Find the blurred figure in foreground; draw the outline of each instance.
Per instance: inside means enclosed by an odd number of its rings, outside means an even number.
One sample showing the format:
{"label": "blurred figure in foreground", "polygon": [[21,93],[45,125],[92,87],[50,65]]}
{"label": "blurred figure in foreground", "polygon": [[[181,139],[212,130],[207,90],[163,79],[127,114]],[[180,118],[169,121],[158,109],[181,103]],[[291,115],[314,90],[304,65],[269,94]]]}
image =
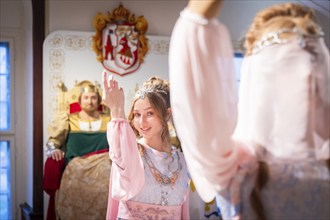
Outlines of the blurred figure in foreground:
{"label": "blurred figure in foreground", "polygon": [[172,93],[171,100],[174,121],[191,176],[200,195],[206,202],[211,201],[216,195],[223,219],[330,219],[330,211],[329,138],[329,52],[324,43],[321,29],[315,21],[313,11],[301,5],[288,3],[271,6],[259,12],[256,16],[246,36],[246,54],[242,65],[239,102],[235,85],[232,48],[229,35],[225,26],[216,19],[222,2],[217,0],[208,1],[190,1],[187,7],[181,13],[172,33],[170,48],[170,77]]}

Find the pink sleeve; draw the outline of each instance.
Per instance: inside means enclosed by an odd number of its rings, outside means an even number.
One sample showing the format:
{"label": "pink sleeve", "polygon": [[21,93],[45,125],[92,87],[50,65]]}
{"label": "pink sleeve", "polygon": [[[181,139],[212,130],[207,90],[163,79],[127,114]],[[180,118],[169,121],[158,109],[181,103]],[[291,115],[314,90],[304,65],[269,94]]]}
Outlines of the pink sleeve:
{"label": "pink sleeve", "polygon": [[106,216],[106,220],[112,220],[117,219],[118,212],[119,206],[119,201],[114,199],[113,198],[111,192],[112,187],[111,180],[110,178],[109,188],[108,199],[107,211]]}
{"label": "pink sleeve", "polygon": [[135,135],[129,123],[124,119],[114,119],[108,123],[107,132],[107,137],[110,148],[109,151],[109,155],[112,162],[111,173],[110,177],[111,185],[111,194],[113,199],[126,201],[136,195],[137,195],[143,186],[145,181],[144,176],[144,172],[143,163],[138,150],[136,139]]}
{"label": "pink sleeve", "polygon": [[237,115],[237,91],[234,73],[233,54],[230,38],[227,29],[222,24],[215,20],[207,20],[185,9],[181,14],[174,28],[171,39],[169,61],[171,89],[171,101],[175,126],[180,139],[190,173],[199,194],[204,201],[209,202],[215,197],[216,192],[228,186],[231,179],[237,171],[238,152],[235,143],[231,138],[236,125]]}
{"label": "pink sleeve", "polygon": [[190,219],[190,200],[189,195],[190,191],[188,188],[187,193],[187,195],[184,202],[182,206],[182,219],[185,220]]}

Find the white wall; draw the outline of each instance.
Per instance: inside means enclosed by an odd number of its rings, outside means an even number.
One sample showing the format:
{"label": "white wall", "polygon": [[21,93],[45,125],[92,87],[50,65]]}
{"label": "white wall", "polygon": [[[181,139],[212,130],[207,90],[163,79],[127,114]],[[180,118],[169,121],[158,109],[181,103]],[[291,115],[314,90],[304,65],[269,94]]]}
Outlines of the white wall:
{"label": "white wall", "polygon": [[172,1],[156,0],[149,1],[147,0],[111,0],[113,1],[105,0],[92,1],[80,0],[48,0],[49,9],[48,20],[49,18],[48,29],[49,33],[59,30],[88,31],[94,31],[92,20],[97,13],[104,13],[111,12],[114,8],[118,7],[120,2],[122,2],[123,6],[129,10],[137,16],[143,15],[149,22],[149,27],[148,34],[151,35],[170,36],[172,29],[181,9],[187,4],[187,0]]}
{"label": "white wall", "polygon": [[14,219],[20,219],[20,210],[19,205],[26,202],[32,205],[32,154],[33,150],[32,143],[32,101],[32,29],[32,9],[31,2],[22,0],[16,1],[12,1],[0,0],[0,7],[1,11],[0,16],[0,37],[3,39],[10,39],[13,43],[14,48],[11,48],[14,52],[13,66],[11,66],[11,78],[14,82],[13,94],[14,94],[12,106],[14,110],[14,145],[11,146],[11,151],[14,155],[14,159],[12,166],[13,181],[12,182],[12,199],[15,204],[13,216]]}
{"label": "white wall", "polygon": [[327,45],[329,49],[330,42],[329,35],[330,6],[330,2],[327,0],[277,0],[267,0],[263,1],[257,0],[228,0],[224,1],[219,20],[227,26],[231,35],[233,42],[234,46],[237,46],[238,42],[243,38],[248,28],[257,12],[265,8],[275,4],[279,4],[287,2],[297,3],[302,4],[314,9],[316,13],[317,22],[318,21],[322,27],[325,34],[324,38]]}
{"label": "white wall", "polygon": [[[92,1],[78,0],[48,0],[49,8],[48,21],[48,33],[58,30],[89,31],[94,31],[92,24],[93,17],[99,12],[103,13],[110,12],[122,2],[124,6],[136,15],[143,15],[149,21],[149,28],[147,34],[158,36],[170,36],[172,31],[173,26],[181,11],[187,4],[188,0],[171,0],[167,1],[161,0],[154,0],[150,1],[146,0],[115,0],[111,1],[105,0]],[[329,12],[329,0],[286,0],[267,0],[263,1],[257,0],[225,0],[219,18],[228,28],[232,38],[233,43],[235,47],[242,38],[256,13],[260,10],[271,5],[286,2],[300,3],[315,9],[318,20],[322,26],[326,35],[325,40],[329,48],[329,21],[330,17]],[[77,11],[79,9],[79,13],[73,13]]]}

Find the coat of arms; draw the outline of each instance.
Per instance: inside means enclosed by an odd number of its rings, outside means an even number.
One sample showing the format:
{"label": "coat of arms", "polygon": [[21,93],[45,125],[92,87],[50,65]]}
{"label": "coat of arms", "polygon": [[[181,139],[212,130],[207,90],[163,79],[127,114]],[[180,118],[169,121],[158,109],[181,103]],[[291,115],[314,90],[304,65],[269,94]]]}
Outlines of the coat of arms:
{"label": "coat of arms", "polygon": [[112,13],[105,14],[99,13],[95,16],[93,23],[96,33],[93,38],[93,48],[97,55],[97,60],[101,62],[104,68],[109,71],[122,76],[136,71],[144,60],[145,55],[148,51],[148,40],[145,36],[148,26],[147,20],[142,16],[135,18],[135,15],[130,13],[130,11],[125,8],[120,4],[118,8],[114,9]]}

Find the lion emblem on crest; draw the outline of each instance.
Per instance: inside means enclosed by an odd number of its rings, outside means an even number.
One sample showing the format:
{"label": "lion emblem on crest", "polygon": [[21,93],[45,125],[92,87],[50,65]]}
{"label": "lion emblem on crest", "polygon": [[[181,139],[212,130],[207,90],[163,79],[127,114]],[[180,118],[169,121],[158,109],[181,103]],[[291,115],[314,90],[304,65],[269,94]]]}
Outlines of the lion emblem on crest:
{"label": "lion emblem on crest", "polygon": [[148,39],[144,36],[148,28],[148,21],[142,16],[136,17],[120,3],[118,8],[114,9],[112,13],[105,14],[99,13],[94,17],[93,23],[96,33],[93,37],[93,49],[96,53],[98,62],[99,60],[105,69],[116,74],[123,76],[127,74],[135,72],[140,66],[140,64],[144,62],[144,58],[148,50]]}

